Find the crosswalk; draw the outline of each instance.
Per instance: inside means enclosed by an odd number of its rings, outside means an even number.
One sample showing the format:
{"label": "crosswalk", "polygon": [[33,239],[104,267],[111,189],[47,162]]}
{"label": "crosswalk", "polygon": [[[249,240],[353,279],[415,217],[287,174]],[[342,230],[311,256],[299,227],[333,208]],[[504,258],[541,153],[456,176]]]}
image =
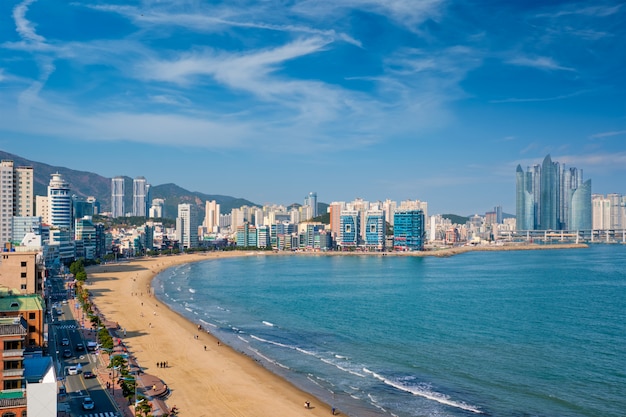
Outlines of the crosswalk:
{"label": "crosswalk", "polygon": [[78,417],[119,417],[119,414],[116,412],[102,412],[98,413],[95,413],[83,414]]}
{"label": "crosswalk", "polygon": [[60,329],[76,329],[77,327],[77,325],[75,324],[65,324],[61,325],[58,325],[57,328]]}

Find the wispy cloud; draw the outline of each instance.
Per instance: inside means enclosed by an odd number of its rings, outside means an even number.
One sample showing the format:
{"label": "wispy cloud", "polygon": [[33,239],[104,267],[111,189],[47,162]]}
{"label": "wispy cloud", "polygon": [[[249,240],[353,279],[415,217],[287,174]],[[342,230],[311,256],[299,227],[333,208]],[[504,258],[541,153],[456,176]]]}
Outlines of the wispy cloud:
{"label": "wispy cloud", "polygon": [[588,90],[583,90],[572,93],[550,97],[521,98],[511,98],[492,100],[488,102],[496,104],[501,103],[515,103],[538,102],[545,102],[561,100],[579,96],[586,93]]}
{"label": "wispy cloud", "polygon": [[626,130],[623,130],[619,131],[611,131],[598,133],[592,135],[588,137],[591,139],[603,139],[609,137],[617,136],[622,135],[626,135]]}
{"label": "wispy cloud", "polygon": [[591,17],[605,17],[613,15],[619,12],[622,8],[624,4],[608,5],[597,5],[579,8],[577,4],[569,5],[562,9],[552,13],[539,14],[538,17],[550,17],[555,18],[564,16],[581,15]]}
{"label": "wispy cloud", "polygon": [[506,62],[512,65],[529,67],[541,70],[545,70],[568,71],[575,71],[575,69],[563,66],[557,63],[553,58],[543,56],[531,57],[521,56],[509,60]]}
{"label": "wispy cloud", "polygon": [[36,1],[34,0],[25,0],[16,6],[13,10],[13,17],[16,25],[16,29],[19,35],[25,40],[30,42],[39,43],[45,42],[45,38],[37,34],[35,30],[34,26],[30,21],[26,19],[26,14],[30,5]]}

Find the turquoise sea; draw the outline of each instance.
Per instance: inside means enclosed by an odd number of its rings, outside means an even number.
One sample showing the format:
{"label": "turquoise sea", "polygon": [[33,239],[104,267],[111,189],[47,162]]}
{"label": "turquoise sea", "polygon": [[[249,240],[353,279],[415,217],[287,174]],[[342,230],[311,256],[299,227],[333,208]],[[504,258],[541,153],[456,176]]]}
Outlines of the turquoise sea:
{"label": "turquoise sea", "polygon": [[178,266],[160,274],[154,281],[156,295],[170,307],[213,332],[224,341],[349,416],[573,416],[626,417],[626,245],[597,245],[582,249],[468,253],[447,258],[375,256],[256,256],[215,260]]}

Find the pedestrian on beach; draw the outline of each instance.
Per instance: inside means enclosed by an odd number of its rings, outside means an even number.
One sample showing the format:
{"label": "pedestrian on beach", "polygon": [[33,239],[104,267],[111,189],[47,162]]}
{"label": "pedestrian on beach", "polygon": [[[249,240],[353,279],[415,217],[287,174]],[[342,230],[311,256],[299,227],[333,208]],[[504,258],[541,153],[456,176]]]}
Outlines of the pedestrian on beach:
{"label": "pedestrian on beach", "polygon": [[336,409],[334,407],[331,409],[332,415],[335,415]]}
{"label": "pedestrian on beach", "polygon": [[157,362],[156,366],[158,367],[156,368],[160,368],[160,362]]}
{"label": "pedestrian on beach", "polygon": [[206,345],[204,345],[204,349],[206,352],[207,348]]}

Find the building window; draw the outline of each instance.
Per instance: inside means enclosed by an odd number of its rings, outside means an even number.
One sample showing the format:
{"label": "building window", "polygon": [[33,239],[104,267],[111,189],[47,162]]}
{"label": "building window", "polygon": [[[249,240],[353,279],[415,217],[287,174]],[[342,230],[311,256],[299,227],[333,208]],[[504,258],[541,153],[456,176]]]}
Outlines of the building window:
{"label": "building window", "polygon": [[27,276],[27,272],[21,272],[21,278],[26,278]]}
{"label": "building window", "polygon": [[26,261],[22,261],[21,264],[22,267],[26,267],[27,266],[27,262]]}
{"label": "building window", "polygon": [[25,290],[27,289],[27,284],[21,284],[21,285],[20,289]]}
{"label": "building window", "polygon": [[36,327],[33,325],[29,325],[29,331],[30,333],[34,333],[36,331]]}
{"label": "building window", "polygon": [[29,320],[34,320],[36,317],[36,313],[32,312],[30,312],[29,315]]}

